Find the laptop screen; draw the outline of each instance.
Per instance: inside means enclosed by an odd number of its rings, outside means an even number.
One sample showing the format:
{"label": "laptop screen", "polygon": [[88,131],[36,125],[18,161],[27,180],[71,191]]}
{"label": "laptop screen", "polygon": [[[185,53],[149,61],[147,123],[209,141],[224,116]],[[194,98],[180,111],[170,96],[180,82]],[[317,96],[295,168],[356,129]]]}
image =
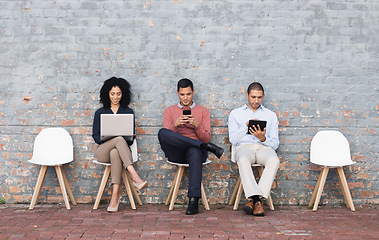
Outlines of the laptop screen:
{"label": "laptop screen", "polygon": [[127,136],[132,137],[134,133],[134,114],[101,114],[100,117],[100,130],[101,140],[104,141],[113,137],[120,136]]}

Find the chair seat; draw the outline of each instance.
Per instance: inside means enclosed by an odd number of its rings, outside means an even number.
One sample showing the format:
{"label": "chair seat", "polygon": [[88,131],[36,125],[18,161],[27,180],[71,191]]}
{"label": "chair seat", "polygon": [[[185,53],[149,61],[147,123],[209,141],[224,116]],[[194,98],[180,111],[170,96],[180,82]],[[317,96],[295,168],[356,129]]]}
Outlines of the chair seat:
{"label": "chair seat", "polygon": [[[333,166],[333,165],[331,166],[327,164],[321,164],[313,163],[316,165],[330,168],[331,169],[335,169],[341,167],[341,166]],[[352,161],[349,163],[345,163],[343,166],[349,166],[357,163]]]}
{"label": "chair seat", "polygon": [[92,161],[93,163],[107,166],[111,166],[111,163],[106,163],[100,162],[95,159],[95,160]]}
{"label": "chair seat", "polygon": [[[189,164],[187,163],[180,163],[172,162],[167,159],[166,158],[166,162],[170,164],[180,166],[189,167]],[[208,164],[212,162],[208,159],[206,159],[206,160],[203,164],[203,166]]]}
{"label": "chair seat", "polygon": [[[169,205],[169,211],[173,210],[177,195],[178,191],[180,185],[184,170],[185,167],[189,167],[189,164],[180,163],[172,162],[167,159],[166,158],[166,162],[173,165],[176,165],[178,168],[173,181],[170,189],[169,194],[165,203],[165,205]],[[202,181],[201,183],[201,195],[202,195],[201,199],[202,203],[205,207],[206,210],[210,210],[209,204],[206,195],[204,187]],[[212,162],[209,159],[205,159],[207,160],[202,164],[203,166],[208,164]]]}
{"label": "chair seat", "polygon": [[56,163],[42,163],[39,161],[34,159],[30,159],[26,161],[30,162],[29,163],[37,165],[46,166],[61,166],[68,163],[72,162],[74,160],[64,161],[66,162],[61,162],[54,164]]}

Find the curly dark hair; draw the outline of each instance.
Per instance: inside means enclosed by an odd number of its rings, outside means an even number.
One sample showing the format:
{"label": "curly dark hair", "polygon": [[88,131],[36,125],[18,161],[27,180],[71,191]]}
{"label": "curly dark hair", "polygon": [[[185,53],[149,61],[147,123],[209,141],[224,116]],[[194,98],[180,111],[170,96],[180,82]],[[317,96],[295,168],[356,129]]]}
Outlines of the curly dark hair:
{"label": "curly dark hair", "polygon": [[105,108],[110,108],[111,105],[109,95],[110,90],[114,87],[117,86],[121,89],[122,95],[122,97],[120,101],[120,106],[122,107],[126,107],[130,104],[132,95],[131,90],[131,86],[129,82],[123,78],[111,77],[111,78],[105,81],[100,91],[100,103],[102,103]]}

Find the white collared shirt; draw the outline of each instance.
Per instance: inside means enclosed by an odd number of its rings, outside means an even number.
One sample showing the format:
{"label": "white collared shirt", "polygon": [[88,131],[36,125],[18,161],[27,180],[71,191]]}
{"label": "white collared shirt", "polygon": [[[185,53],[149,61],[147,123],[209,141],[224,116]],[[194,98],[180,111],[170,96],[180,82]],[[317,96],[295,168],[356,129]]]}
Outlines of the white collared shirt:
{"label": "white collared shirt", "polygon": [[[192,109],[197,105],[193,102],[191,106],[190,105],[190,109]],[[178,107],[182,109],[183,107],[180,103],[179,101],[178,106]]]}
{"label": "white collared shirt", "polygon": [[[278,120],[276,114],[270,110],[266,108],[261,105],[256,111],[252,111],[246,104],[239,108],[232,110],[229,116],[228,125],[229,136],[229,140],[232,144],[237,146],[247,144],[257,143],[261,143],[265,145],[270,147],[275,150],[279,147],[278,128]],[[251,134],[247,134],[248,130],[246,123],[252,119],[257,119],[267,121],[266,129],[266,133],[265,135],[266,139],[263,143],[257,138]]]}

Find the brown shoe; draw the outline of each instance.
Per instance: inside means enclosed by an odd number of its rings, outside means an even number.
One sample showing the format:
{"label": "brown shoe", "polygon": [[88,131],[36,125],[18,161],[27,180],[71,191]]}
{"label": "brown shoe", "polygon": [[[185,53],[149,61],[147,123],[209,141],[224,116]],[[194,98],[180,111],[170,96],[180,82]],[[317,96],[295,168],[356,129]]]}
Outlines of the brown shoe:
{"label": "brown shoe", "polygon": [[253,215],[254,208],[254,204],[253,201],[250,201],[248,202],[244,205],[243,210],[247,213],[251,215]]}
{"label": "brown shoe", "polygon": [[253,215],[258,216],[264,216],[264,210],[263,205],[261,201],[257,201],[254,206]]}

